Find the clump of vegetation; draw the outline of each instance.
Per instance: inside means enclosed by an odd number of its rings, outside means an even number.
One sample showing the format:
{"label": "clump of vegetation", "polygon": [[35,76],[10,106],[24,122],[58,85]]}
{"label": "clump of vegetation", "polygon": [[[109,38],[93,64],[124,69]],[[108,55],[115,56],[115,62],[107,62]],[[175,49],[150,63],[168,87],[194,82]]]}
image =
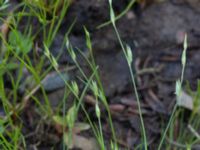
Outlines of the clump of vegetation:
{"label": "clump of vegetation", "polygon": [[[0,63],[0,97],[1,101],[0,112],[0,137],[1,141],[0,148],[9,150],[14,149],[29,149],[29,137],[33,137],[42,132],[47,132],[52,129],[55,135],[63,149],[70,149],[76,147],[81,148],[80,142],[85,142],[91,145],[96,142],[91,143],[79,135],[79,133],[91,129],[97,144],[96,149],[109,149],[116,150],[120,149],[110,110],[109,104],[103,88],[99,73],[99,69],[95,62],[90,34],[86,27],[82,29],[85,34],[85,44],[89,52],[89,58],[82,51],[77,49],[81,56],[88,64],[91,74],[87,75],[84,71],[77,58],[77,54],[70,42],[69,35],[75,23],[76,22],[72,22],[65,36],[62,46],[66,48],[73,61],[75,67],[79,69],[80,75],[77,80],[70,80],[68,74],[63,74],[58,61],[60,57],[55,57],[51,52],[51,47],[53,43],[70,6],[74,2],[70,0],[54,0],[50,1],[28,0],[24,0],[14,5],[7,0],[0,0],[0,19],[1,31],[0,36],[1,40]],[[193,92],[188,85],[187,90],[193,100],[194,107],[191,111],[191,114],[186,124],[184,118],[185,109],[179,108],[183,89],[184,73],[186,62],[187,35],[184,42],[184,48],[182,56],[182,72],[180,80],[177,80],[175,93],[177,101],[171,114],[168,124],[162,127],[163,131],[161,140],[158,146],[158,150],[163,148],[170,149],[175,146],[179,148],[185,148],[190,149],[194,148],[199,141],[200,137],[197,131],[200,123],[199,118],[199,103],[200,83],[198,83],[197,91]],[[137,84],[133,70],[133,56],[132,51],[129,45],[123,43],[117,28],[116,21],[126,14],[135,1],[131,1],[127,7],[120,15],[116,16],[112,4],[112,0],[109,0],[110,16],[110,21],[99,26],[99,28],[107,25],[112,24],[128,66],[133,87],[133,92],[136,97],[140,120],[141,136],[142,136],[141,143],[137,148],[147,150],[149,146],[148,138],[141,108],[140,96],[137,90]],[[64,93],[63,97],[56,108],[51,105],[48,96],[48,92],[45,88],[45,82],[51,71],[55,71],[64,84]],[[87,92],[90,92],[94,98],[94,106],[96,121],[93,120],[84,104],[84,99]],[[102,120],[104,116],[108,121],[111,134],[109,141],[105,138]],[[23,115],[30,107],[30,105],[34,105],[33,115],[37,116],[28,121],[23,117],[30,114]],[[34,130],[31,134],[24,131],[27,123],[32,122]],[[86,119],[77,119],[83,112]],[[36,140],[39,146],[41,141]],[[52,147],[57,148],[58,144]],[[180,143],[185,143],[187,140],[187,145]],[[41,139],[40,134],[37,138]],[[38,131],[43,129],[45,131]],[[82,86],[79,86],[80,82]]]}

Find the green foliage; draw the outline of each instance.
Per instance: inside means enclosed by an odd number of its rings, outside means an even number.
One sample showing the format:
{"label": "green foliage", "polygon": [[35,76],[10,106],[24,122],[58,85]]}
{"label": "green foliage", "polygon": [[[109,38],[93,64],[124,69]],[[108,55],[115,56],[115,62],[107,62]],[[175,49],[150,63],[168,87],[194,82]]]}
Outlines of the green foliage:
{"label": "green foliage", "polygon": [[139,114],[141,126],[142,143],[143,146],[144,144],[144,149],[147,150],[148,148],[148,143],[147,138],[146,131],[145,127],[142,113],[140,103],[139,95],[137,89],[136,82],[134,78],[133,72],[133,68],[132,68],[131,64],[133,60],[132,59],[132,52],[129,46],[127,46],[126,49],[123,43],[117,28],[115,22],[115,16],[114,11],[112,5],[112,0],[109,0],[110,12],[110,19],[112,23],[114,30],[116,34],[121,47],[125,57],[128,64],[130,73],[133,86],[133,90],[136,97],[138,109],[139,110]]}
{"label": "green foliage", "polygon": [[90,35],[87,29],[84,27],[86,38],[86,43],[87,47],[91,52],[92,50],[92,46],[91,42]]}
{"label": "green foliage", "polygon": [[0,11],[4,10],[5,9],[9,6],[9,0],[0,0]]}
{"label": "green foliage", "polygon": [[3,60],[0,64],[0,68],[1,72],[0,70],[0,75],[2,75],[6,73],[7,72],[14,70],[18,68],[18,64],[12,62],[8,63],[7,63],[4,61]]}
{"label": "green foliage", "polygon": [[73,90],[75,95],[78,97],[79,93],[79,88],[76,82],[74,81],[72,81],[72,86],[71,84],[72,90]]}
{"label": "green foliage", "polygon": [[[18,149],[22,147],[26,150],[26,139],[22,133],[23,125],[20,116],[28,101],[34,100],[37,111],[41,113],[41,117],[45,122],[60,125],[63,129],[63,140],[66,141],[67,135],[72,136],[72,131],[75,126],[77,126],[77,117],[80,109],[83,111],[102,150],[106,149],[101,120],[101,110],[105,110],[107,114],[108,120],[112,134],[110,146],[112,150],[117,150],[119,149],[110,111],[109,106],[98,71],[98,67],[95,63],[92,51],[92,42],[89,31],[84,27],[86,41],[86,45],[90,53],[90,58],[86,57],[80,52],[88,64],[91,74],[90,76],[86,75],[77,60],[76,54],[68,39],[68,35],[74,24],[69,29],[64,42],[75,65],[79,70],[81,74],[79,78],[80,82],[85,86],[80,88],[76,81],[68,81],[62,74],[59,69],[59,66],[57,60],[60,58],[55,58],[50,52],[51,45],[58,31],[71,3],[71,0],[54,0],[50,1],[32,0],[24,0],[8,15],[12,18],[8,24],[10,31],[8,36],[8,40],[1,37],[5,47],[6,51],[0,63],[0,98],[5,112],[5,116],[0,117],[0,147],[10,150],[14,149]],[[186,125],[182,116],[184,111],[175,107],[170,120],[164,132],[158,149],[161,149],[165,138],[168,136],[168,128],[170,132],[168,137],[173,137],[176,119],[178,118],[181,123],[179,130],[178,140],[181,142],[187,141],[185,148],[190,148],[196,143],[200,141],[196,134],[200,124],[199,116],[200,114],[200,81],[198,81],[197,91],[193,91],[188,88],[190,94],[194,100],[194,108],[188,122],[190,128],[183,126]],[[136,96],[141,124],[142,143],[138,146],[139,148],[143,147],[147,150],[148,145],[143,118],[140,106],[140,101],[132,68],[133,56],[131,48],[123,43],[118,32],[115,22],[129,10],[136,0],[131,0],[128,6],[120,15],[116,16],[112,6],[112,0],[109,0],[110,14],[110,21],[106,22],[98,27],[102,27],[111,23],[113,26],[122,49],[128,64],[133,85],[133,90]],[[54,69],[59,75],[65,84],[66,88],[65,94],[59,106],[54,110],[51,106],[42,82],[48,73]],[[83,100],[87,91],[90,91],[95,98],[95,112],[98,122],[92,121],[84,105]],[[176,92],[177,100],[181,93],[183,80],[184,70],[186,64],[187,36],[185,36],[181,61],[183,69],[182,72],[181,77],[176,83]],[[18,94],[18,90],[23,79],[23,71],[24,67],[30,74],[27,78],[31,79],[35,83],[29,88],[25,89],[24,95],[20,96]],[[40,39],[44,44],[39,46],[41,47],[44,53],[39,60],[34,60],[34,64],[28,55],[35,48],[33,44],[38,42],[37,39]],[[5,89],[4,76],[8,74],[13,88],[9,91]],[[33,18],[37,20],[40,27],[36,32],[32,33],[32,28],[31,21]],[[5,10],[9,5],[9,0],[0,0],[0,11]],[[69,95],[73,95],[73,106],[67,110],[66,105]],[[40,90],[45,103],[42,103],[40,98],[35,95],[38,89]],[[25,28],[19,28],[23,17],[26,17]],[[79,123],[79,129],[84,130],[89,128],[89,126]],[[20,120],[18,125],[13,123],[13,115]],[[50,61],[50,66],[44,68],[44,65],[47,60]],[[17,78],[12,74],[12,71],[18,70]],[[66,128],[70,131],[66,134]],[[2,18],[0,19],[4,21],[6,19]],[[33,53],[34,57],[37,54]]]}
{"label": "green foliage", "polygon": [[185,37],[183,45],[183,50],[181,59],[182,67],[181,79],[177,80],[175,90],[176,90],[175,93],[177,97],[176,98],[176,103],[174,107],[168,123],[161,138],[161,140],[159,144],[158,149],[159,150],[161,149],[165,138],[166,138],[167,133],[171,126],[171,125],[173,126],[172,122],[173,123],[174,122],[176,115],[176,113],[179,101],[179,97],[181,93],[182,86],[184,75],[185,68],[186,62],[186,58],[187,42],[187,35],[185,35]]}
{"label": "green foliage", "polygon": [[19,53],[25,54],[29,53],[33,45],[33,42],[31,37],[29,36],[31,35],[23,35],[20,31],[14,30],[12,30],[9,34],[9,39],[8,41],[14,50],[15,52],[16,50],[16,54],[21,54]]}

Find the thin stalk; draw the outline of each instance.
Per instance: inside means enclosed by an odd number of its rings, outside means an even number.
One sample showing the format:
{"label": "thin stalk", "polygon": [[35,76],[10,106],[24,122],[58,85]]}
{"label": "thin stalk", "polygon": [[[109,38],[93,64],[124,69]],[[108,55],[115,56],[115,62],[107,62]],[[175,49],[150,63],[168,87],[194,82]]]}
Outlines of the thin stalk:
{"label": "thin stalk", "polygon": [[175,113],[178,106],[177,103],[176,103],[173,109],[172,114],[170,118],[166,128],[160,142],[158,149],[159,150],[161,149],[163,143],[169,128],[174,118]]}
{"label": "thin stalk", "polygon": [[[172,114],[170,118],[166,128],[162,137],[160,143],[158,147],[158,150],[162,149],[161,148],[167,133],[170,126],[174,118],[175,113],[178,106],[177,100],[173,109]],[[181,78],[180,83],[182,87],[183,80],[184,78],[185,64],[185,63],[181,64],[183,65],[181,74]],[[187,47],[184,47],[184,51],[186,51]]]}
{"label": "thin stalk", "polygon": [[[135,81],[132,68],[131,65],[127,65],[129,66],[129,70],[130,72],[133,85],[134,91],[136,97],[138,108],[140,119],[141,124],[142,128],[142,133],[144,142],[145,150],[149,149],[147,147],[147,144],[148,146],[147,140],[145,128],[142,114],[140,102],[139,97],[137,90],[136,82]],[[124,54],[126,58],[127,61],[127,57],[125,49],[120,36],[115,24],[113,22],[113,26],[116,33],[117,37],[122,49]]]}
{"label": "thin stalk", "polygon": [[[136,0],[131,0],[130,2],[125,9],[125,10],[122,11],[119,15],[115,17],[115,21],[119,20],[119,19],[125,15],[131,8],[134,4],[135,4]],[[97,29],[103,28],[104,27],[110,24],[112,24],[112,20],[111,22],[110,20],[106,22],[98,26],[97,25]]]}
{"label": "thin stalk", "polygon": [[[91,52],[92,62],[89,61],[88,58],[86,58],[82,51],[79,48],[78,50],[87,62],[92,70],[94,73],[95,71],[95,76],[97,80],[98,84],[99,85],[102,92],[104,96],[104,100],[102,100],[104,103],[104,105],[108,114],[108,121],[109,121],[112,134],[113,138],[115,143],[117,143],[117,140],[115,132],[114,126],[112,122],[112,117],[110,111],[109,105],[108,104],[104,93],[105,93],[103,89],[103,85],[102,84],[99,76],[99,72],[97,71],[95,65],[96,67],[96,64],[92,53]],[[82,70],[80,66],[77,62],[75,62],[76,66],[80,69],[82,76],[83,75],[87,82],[88,82],[88,80],[84,72],[82,71],[81,70]],[[92,52],[92,50],[89,51]]]}
{"label": "thin stalk", "polygon": [[[63,116],[63,120],[65,120],[65,115],[66,105],[65,101],[67,97],[68,94],[66,92],[64,92],[63,101],[62,99],[63,103],[63,107],[62,110]],[[63,141],[64,141],[64,133],[65,133],[66,128],[67,127],[63,126]],[[63,150],[65,150],[65,142],[64,142],[63,143]],[[65,88],[65,91],[67,90],[66,86]]]}
{"label": "thin stalk", "polygon": [[133,85],[136,98],[139,112],[140,119],[142,128],[143,137],[145,148],[145,150],[147,150],[147,146],[148,146],[146,134],[144,123],[142,113],[140,101],[138,93],[137,88],[134,77],[132,68],[133,67],[129,66],[131,77],[131,78]]}

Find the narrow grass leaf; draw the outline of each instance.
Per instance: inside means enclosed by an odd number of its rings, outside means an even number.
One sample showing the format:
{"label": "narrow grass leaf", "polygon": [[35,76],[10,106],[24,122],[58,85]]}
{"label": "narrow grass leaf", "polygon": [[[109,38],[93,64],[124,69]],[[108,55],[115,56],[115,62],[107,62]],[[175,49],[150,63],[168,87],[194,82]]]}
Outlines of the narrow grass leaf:
{"label": "narrow grass leaf", "polygon": [[70,45],[68,50],[71,57],[74,62],[76,62],[76,55],[74,51]]}
{"label": "narrow grass leaf", "polygon": [[110,11],[110,18],[112,23],[115,24],[115,16],[113,8],[111,6]]}
{"label": "narrow grass leaf", "polygon": [[72,81],[71,85],[72,83],[72,88],[74,92],[74,95],[75,93],[78,97],[79,93],[79,89],[77,83],[75,81]]}
{"label": "narrow grass leaf", "polygon": [[181,93],[181,81],[179,80],[177,80],[176,83],[175,93],[177,97],[179,97]]}
{"label": "narrow grass leaf", "polygon": [[74,125],[76,118],[76,105],[75,104],[68,110],[67,114],[66,118],[67,116],[67,122],[70,129],[71,129],[75,126]]}
{"label": "narrow grass leaf", "polygon": [[132,64],[133,58],[131,49],[129,45],[126,45],[126,51],[127,49],[126,56],[127,54],[127,59],[129,66]]}
{"label": "narrow grass leaf", "polygon": [[92,81],[91,86],[91,88],[93,92],[96,97],[98,96],[98,87],[96,82],[94,81]]}
{"label": "narrow grass leaf", "polygon": [[50,58],[50,53],[48,48],[46,44],[44,42],[44,51],[45,49],[44,53],[46,56],[46,57]]}
{"label": "narrow grass leaf", "polygon": [[51,62],[53,66],[56,70],[58,70],[58,66],[59,66],[54,56],[52,54],[51,57]]}
{"label": "narrow grass leaf", "polygon": [[89,32],[88,31],[85,26],[84,29],[86,37],[86,44],[89,50],[91,51],[92,49],[91,41]]}
{"label": "narrow grass leaf", "polygon": [[101,114],[100,109],[98,103],[98,101],[95,105],[95,110],[97,118],[100,118]]}
{"label": "narrow grass leaf", "polygon": [[184,46],[183,44],[184,49],[182,55],[182,66],[184,67],[186,63],[186,57],[187,43],[187,35],[185,35],[184,42]]}

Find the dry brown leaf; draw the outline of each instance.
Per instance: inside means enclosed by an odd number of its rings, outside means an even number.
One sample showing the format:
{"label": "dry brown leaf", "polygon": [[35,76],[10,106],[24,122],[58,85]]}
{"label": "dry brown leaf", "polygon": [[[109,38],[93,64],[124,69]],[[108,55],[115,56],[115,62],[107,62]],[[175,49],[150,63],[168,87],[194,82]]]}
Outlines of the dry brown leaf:
{"label": "dry brown leaf", "polygon": [[178,106],[191,110],[193,110],[194,106],[193,105],[193,98],[189,95],[183,91],[182,91],[180,96],[179,97],[177,101]]}
{"label": "dry brown leaf", "polygon": [[74,134],[73,137],[74,138],[70,141],[72,142],[71,144],[69,139],[67,136],[65,139],[65,144],[68,145],[69,149],[76,148],[78,148],[82,150],[98,150],[100,149],[98,144],[96,140],[93,138],[89,138],[89,139],[85,137],[78,135]]}

